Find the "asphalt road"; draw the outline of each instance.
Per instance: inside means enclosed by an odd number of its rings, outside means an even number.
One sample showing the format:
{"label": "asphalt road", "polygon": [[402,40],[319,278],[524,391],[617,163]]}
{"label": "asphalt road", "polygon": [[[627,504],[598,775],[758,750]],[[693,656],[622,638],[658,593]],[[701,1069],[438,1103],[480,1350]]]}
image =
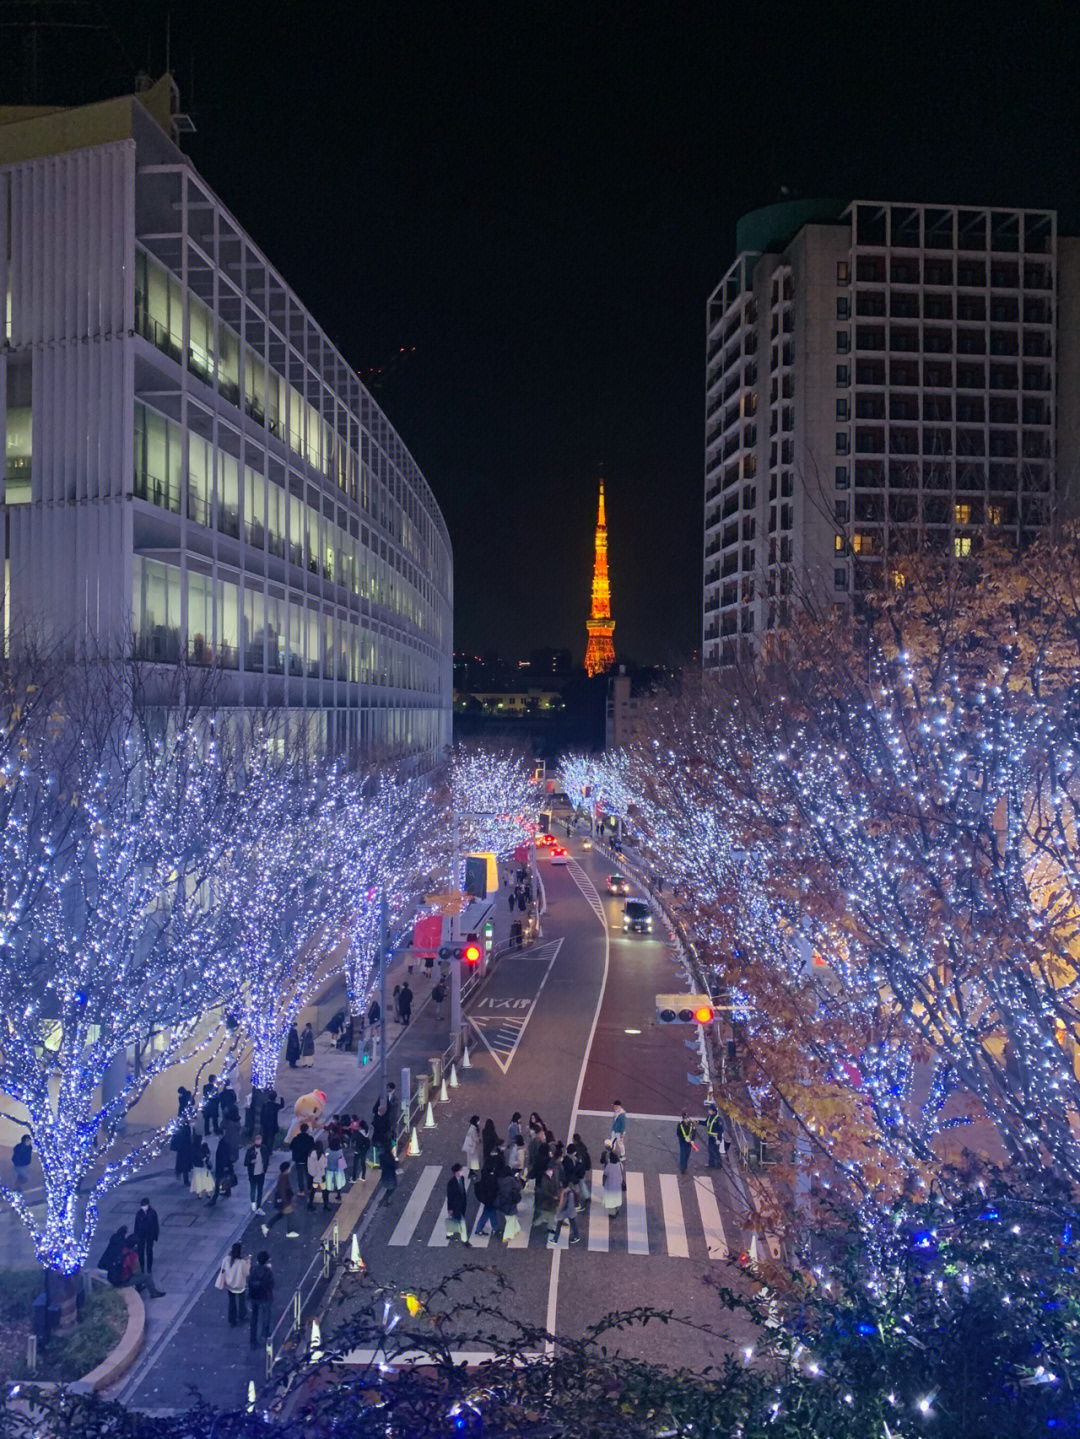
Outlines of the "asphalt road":
{"label": "asphalt road", "polygon": [[[678,1174],[675,1126],[683,1108],[700,1119],[704,1100],[694,1028],[656,1024],[655,994],[685,989],[685,978],[659,918],[652,936],[622,936],[620,902],[603,893],[608,862],[573,839],[568,867],[540,860],[547,895],[544,940],[520,957],[507,958],[469,1004],[471,1068],[463,1069],[449,1103],[437,1106],[437,1129],[421,1132],[422,1155],[404,1162],[391,1205],[369,1211],[360,1224],[361,1251],[371,1278],[399,1290],[429,1291],[467,1264],[480,1266],[462,1280],[461,1292],[482,1292],[498,1274],[510,1287],[496,1294],[488,1332],[502,1333],[498,1312],[542,1326],[552,1333],[578,1336],[608,1313],[646,1305],[673,1312],[678,1322],[628,1330],[605,1341],[611,1347],[674,1365],[704,1366],[747,1337],[721,1309],[710,1281],[730,1282],[729,1257],[737,1258],[745,1243],[737,1176],[707,1169],[704,1136],[686,1177]],[[581,1242],[569,1248],[565,1228],[558,1250],[549,1250],[541,1227],[506,1246],[480,1238],[469,1251],[446,1241],[442,1207],[451,1165],[458,1160],[469,1116],[492,1117],[501,1136],[513,1111],[537,1111],[560,1138],[580,1131],[596,1165],[616,1098],[628,1111],[626,1204],[609,1222],[597,1202],[579,1216]],[[708,1329],[729,1330],[729,1341],[716,1338]],[[475,1202],[470,1198],[469,1225],[475,1227]]]}

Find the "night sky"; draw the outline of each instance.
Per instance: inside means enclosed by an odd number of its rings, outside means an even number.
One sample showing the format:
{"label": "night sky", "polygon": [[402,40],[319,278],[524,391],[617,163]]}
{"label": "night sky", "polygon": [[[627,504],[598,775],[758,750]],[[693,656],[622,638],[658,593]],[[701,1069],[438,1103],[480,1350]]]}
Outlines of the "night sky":
{"label": "night sky", "polygon": [[[110,19],[114,55],[162,70],[166,11],[172,12],[172,64],[198,132],[186,145],[192,159],[357,370],[384,369],[376,396],[424,472],[445,514],[455,551],[456,646],[516,657],[541,644],[583,650],[599,466],[607,478],[615,641],[619,653],[648,664],[687,657],[698,643],[700,618],[705,300],[733,256],[735,219],[747,209],[793,194],[1057,207],[1064,233],[1080,227],[1080,22],[1075,4],[886,5],[519,3],[161,3],[89,4]],[[7,28],[1,99],[18,101]],[[28,6],[5,0],[0,18],[17,22]]]}

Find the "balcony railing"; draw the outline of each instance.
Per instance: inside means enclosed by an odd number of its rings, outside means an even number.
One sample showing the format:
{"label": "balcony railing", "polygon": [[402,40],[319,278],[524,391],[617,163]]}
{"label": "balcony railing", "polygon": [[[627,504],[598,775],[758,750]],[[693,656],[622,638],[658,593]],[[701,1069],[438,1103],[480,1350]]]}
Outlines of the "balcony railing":
{"label": "balcony railing", "polygon": [[133,495],[171,512],[179,514],[181,507],[180,488],[178,484],[144,472],[136,471],[133,481]]}

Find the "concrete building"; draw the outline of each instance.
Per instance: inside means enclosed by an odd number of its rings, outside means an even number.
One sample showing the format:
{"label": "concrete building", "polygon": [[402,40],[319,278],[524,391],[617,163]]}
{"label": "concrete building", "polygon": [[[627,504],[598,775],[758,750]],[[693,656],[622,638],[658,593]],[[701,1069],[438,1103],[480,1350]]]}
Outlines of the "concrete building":
{"label": "concrete building", "polygon": [[318,741],[336,750],[435,756],[451,741],[452,552],[446,527],[431,491],[404,445],[343,356],[179,149],[176,87],[167,77],[139,94],[72,109],[8,108],[0,111],[0,444],[6,460],[0,513],[5,549],[5,631],[12,638],[27,632],[127,648],[161,667],[181,660],[215,670],[220,702],[236,707],[271,706],[313,723]]}
{"label": "concrete building", "polygon": [[608,678],[605,712],[605,750],[609,751],[624,747],[633,737],[642,702],[640,697],[634,694],[631,676],[626,671],[625,665],[621,665]]}
{"label": "concrete building", "polygon": [[1056,510],[1072,502],[1077,470],[1080,319],[1080,261],[1076,241],[1059,239],[1054,211],[801,200],[753,212],[738,223],[736,258],[708,302],[703,635],[703,663],[720,666],[753,649],[794,603],[846,604],[854,592],[879,584],[890,555],[926,547],[965,555],[988,528],[1022,544],[1046,528]]}

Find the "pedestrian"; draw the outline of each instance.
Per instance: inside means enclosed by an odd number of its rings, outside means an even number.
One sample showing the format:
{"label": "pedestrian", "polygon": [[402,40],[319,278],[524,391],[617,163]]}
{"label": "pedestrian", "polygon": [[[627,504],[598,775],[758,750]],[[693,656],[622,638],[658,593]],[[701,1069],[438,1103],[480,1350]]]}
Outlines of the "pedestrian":
{"label": "pedestrian", "polygon": [[398,984],[394,986],[392,994],[392,1016],[395,1023],[401,1024],[400,999],[402,985]]}
{"label": "pedestrian", "polygon": [[519,1173],[507,1167],[498,1178],[497,1206],[501,1219],[501,1238],[506,1245],[520,1232],[521,1226],[517,1213],[523,1191],[523,1187]]}
{"label": "pedestrian", "polygon": [[554,1223],[560,1196],[559,1186],[550,1160],[536,1181],[534,1205],[533,1225],[542,1224],[550,1230]]}
{"label": "pedestrian", "polygon": [[576,1200],[580,1208],[591,1203],[591,1192],[590,1185],[592,1165],[591,1157],[587,1148],[579,1133],[575,1133],[569,1150],[573,1153],[576,1174],[575,1183]]}
{"label": "pedestrian", "polygon": [[502,1141],[497,1133],[493,1120],[489,1117],[485,1122],[482,1133],[482,1149],[485,1162],[497,1150],[501,1147]]}
{"label": "pedestrian", "polygon": [[352,1161],[352,1178],[354,1183],[358,1178],[362,1181],[366,1180],[368,1155],[371,1147],[371,1138],[367,1122],[353,1115],[353,1125],[350,1130],[352,1137],[353,1154]]}
{"label": "pedestrian", "polygon": [[708,1149],[708,1168],[721,1168],[724,1149],[724,1135],[723,1124],[717,1107],[714,1102],[710,1101],[706,1103],[705,1127]]}
{"label": "pedestrian", "polygon": [[285,1052],[286,1061],[290,1069],[296,1069],[301,1052],[300,1036],[295,1023],[290,1026],[287,1038]]}
{"label": "pedestrian", "polygon": [[355,1017],[350,1014],[339,1035],[336,1042],[336,1047],[339,1052],[352,1052],[355,1044]]}
{"label": "pedestrian", "polygon": [[262,1093],[259,1088],[253,1085],[243,1112],[243,1132],[244,1138],[250,1141],[256,1129],[262,1098]]}
{"label": "pedestrian", "polygon": [[345,1172],[346,1158],[342,1148],[340,1132],[329,1137],[326,1155],[325,1188],[326,1195],[336,1193],[338,1197],[337,1202],[341,1203],[346,1180]]}
{"label": "pedestrian", "polygon": [[98,1267],[104,1271],[109,1283],[115,1287],[129,1286],[150,1297],[162,1297],[165,1292],[158,1289],[150,1274],[139,1272],[137,1250],[128,1235],[126,1226],[122,1226],[113,1233],[98,1263]]}
{"label": "pedestrian", "polygon": [[193,1096],[190,1090],[183,1085],[179,1085],[177,1090],[178,1100],[178,1105],[177,1114],[180,1119],[185,1117],[193,1102]]}
{"label": "pedestrian", "polygon": [[194,1135],[190,1124],[185,1120],[177,1124],[170,1139],[170,1148],[175,1155],[174,1170],[175,1177],[182,1180],[186,1187],[190,1184],[191,1171],[194,1163],[196,1152]]}
{"label": "pedestrian", "polygon": [[446,991],[441,979],[435,983],[432,993],[433,1017],[437,1020],[445,1019],[445,1007]]}
{"label": "pedestrian", "polygon": [[149,1197],[144,1197],[141,1201],[133,1222],[133,1233],[140,1271],[150,1274],[153,1268],[153,1248],[159,1236],[160,1228],[158,1215],[151,1205]]}
{"label": "pedestrian", "polygon": [[625,1160],[626,1155],[625,1140],[627,1119],[625,1110],[621,1102],[617,1100],[613,1102],[613,1111],[609,1143],[611,1148],[616,1152],[620,1160]]}
{"label": "pedestrian", "polygon": [[213,1162],[208,1142],[204,1139],[194,1139],[196,1149],[191,1177],[190,1192],[198,1198],[208,1197],[215,1189]]}
{"label": "pedestrian", "polygon": [[201,1109],[204,1127],[204,1138],[208,1138],[211,1134],[220,1135],[219,1100],[216,1087],[216,1077],[211,1074],[204,1085],[202,1094]]}
{"label": "pedestrian", "polygon": [[277,1096],[272,1086],[265,1091],[261,1102],[259,1123],[264,1145],[268,1156],[275,1150],[279,1125],[279,1115],[285,1101]]}
{"label": "pedestrian", "polygon": [[677,1138],[679,1149],[679,1170],[681,1174],[686,1174],[692,1150],[696,1150],[697,1146],[694,1142],[694,1136],[696,1132],[696,1126],[687,1116],[685,1109],[677,1125]]}
{"label": "pedestrian", "polygon": [[385,1147],[390,1145],[392,1138],[391,1122],[389,1110],[385,1100],[376,1101],[371,1128],[371,1139],[376,1155]]}
{"label": "pedestrian", "polygon": [[367,1018],[367,1023],[372,1029],[380,1023],[381,1017],[381,1009],[377,999],[373,999],[368,1011]]}
{"label": "pedestrian", "polygon": [[228,1139],[234,1157],[239,1154],[241,1138],[241,1122],[239,1110],[234,1100],[228,1103],[223,1097],[221,1107],[222,1135]]}
{"label": "pedestrian", "polygon": [[548,1233],[547,1248],[556,1248],[562,1224],[568,1222],[570,1230],[570,1244],[579,1243],[580,1237],[576,1216],[573,1185],[564,1179],[559,1188],[558,1201],[555,1213],[553,1226]]}
{"label": "pedestrian", "polygon": [[259,1252],[249,1274],[248,1283],[248,1298],[250,1305],[250,1347],[256,1348],[260,1340],[265,1344],[269,1337],[274,1278],[269,1253],[265,1250]]}
{"label": "pedestrian", "polygon": [[397,1174],[398,1166],[393,1144],[388,1144],[379,1150],[379,1160],[384,1191],[379,1207],[384,1207],[389,1205],[397,1186]]}
{"label": "pedestrian", "polygon": [[386,1091],[386,1104],[390,1136],[392,1140],[397,1133],[400,1110],[400,1104],[397,1092],[397,1087],[394,1081],[388,1081]]}
{"label": "pedestrian", "polygon": [[315,1037],[312,1025],[310,1020],[305,1026],[300,1038],[300,1067],[314,1067]]}
{"label": "pedestrian", "polygon": [[237,1241],[231,1247],[228,1258],[224,1261],[215,1282],[216,1288],[228,1291],[228,1322],[231,1328],[244,1323],[246,1318],[246,1298],[252,1264],[250,1256],[243,1257],[241,1242]]}
{"label": "pedestrian", "polygon": [[238,1097],[232,1083],[231,1074],[226,1074],[222,1076],[219,1092],[219,1099],[221,1112],[223,1120],[226,1111],[231,1108],[238,1110]]}
{"label": "pedestrian", "polygon": [[214,1168],[214,1188],[208,1208],[216,1204],[220,1192],[227,1199],[236,1180],[234,1166],[234,1154],[227,1138],[222,1134],[215,1151]]}
{"label": "pedestrian", "polygon": [[252,1213],[261,1216],[264,1212],[262,1205],[266,1171],[266,1157],[261,1134],[255,1134],[244,1156],[244,1164],[247,1170],[249,1181],[249,1194]]}
{"label": "pedestrian", "polygon": [[402,986],[398,997],[399,1011],[402,1025],[407,1026],[410,1021],[413,1001],[413,993],[407,979]]}
{"label": "pedestrian", "polygon": [[316,1195],[321,1193],[324,1210],[330,1210],[329,1199],[326,1183],[327,1160],[321,1140],[316,1140],[307,1160],[308,1190],[308,1210],[312,1212]]}
{"label": "pedestrian", "polygon": [[293,1226],[292,1220],[294,1193],[290,1178],[290,1163],[287,1161],[280,1163],[278,1176],[271,1200],[274,1211],[267,1222],[260,1226],[265,1237],[271,1228],[284,1217],[287,1221],[286,1238],[293,1239],[299,1238],[299,1234]]}
{"label": "pedestrian", "polygon": [[602,1182],[602,1199],[604,1208],[609,1216],[617,1216],[621,1208],[625,1175],[624,1166],[617,1153],[606,1146],[601,1156]]}
{"label": "pedestrian", "polygon": [[467,1191],[465,1181],[462,1175],[462,1165],[457,1161],[452,1167],[452,1172],[446,1186],[446,1200],[447,1208],[446,1235],[448,1239],[456,1237],[468,1248],[470,1244],[466,1220],[467,1204]]}
{"label": "pedestrian", "polygon": [[507,901],[508,909],[511,913],[514,909],[516,898],[516,889],[509,889],[507,895]]}
{"label": "pedestrian", "polygon": [[297,1193],[306,1193],[308,1176],[308,1160],[315,1147],[315,1141],[309,1131],[307,1122],[302,1122],[298,1131],[288,1146],[291,1153],[295,1172]]}
{"label": "pedestrian", "polygon": [[469,1122],[462,1146],[465,1156],[470,1181],[475,1181],[479,1174],[481,1167],[482,1147],[478,1115],[473,1115]]}
{"label": "pedestrian", "polygon": [[475,1192],[480,1208],[480,1215],[474,1232],[479,1237],[489,1222],[496,1238],[501,1237],[502,1219],[498,1209],[498,1180],[495,1168],[491,1163],[486,1163],[475,1185]]}

